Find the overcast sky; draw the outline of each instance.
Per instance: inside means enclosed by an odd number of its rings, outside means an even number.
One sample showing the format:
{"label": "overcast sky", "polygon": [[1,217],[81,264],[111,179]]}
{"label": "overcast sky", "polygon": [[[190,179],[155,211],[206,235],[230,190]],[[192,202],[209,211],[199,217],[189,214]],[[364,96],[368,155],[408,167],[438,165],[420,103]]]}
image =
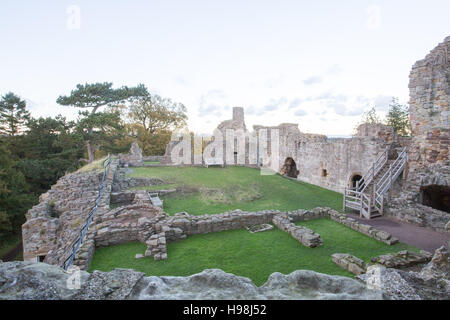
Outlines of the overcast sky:
{"label": "overcast sky", "polygon": [[333,135],[349,135],[364,112],[374,105],[381,114],[386,110],[392,96],[397,96],[402,104],[408,101],[408,75],[414,62],[421,59],[450,33],[450,1],[362,1],[241,0],[203,1],[189,0],[65,1],[39,1],[0,1],[0,95],[12,90],[26,100],[34,116],[54,116],[59,113],[75,120],[77,112],[74,108],[58,106],[55,101],[60,94],[68,94],[78,83],[110,81],[116,86],[144,84],[153,92],[185,104],[188,108],[189,128],[198,133],[210,133],[220,121],[231,118],[231,108],[238,105],[245,108],[247,127],[255,124],[274,125],[284,122],[299,123],[300,131]]}

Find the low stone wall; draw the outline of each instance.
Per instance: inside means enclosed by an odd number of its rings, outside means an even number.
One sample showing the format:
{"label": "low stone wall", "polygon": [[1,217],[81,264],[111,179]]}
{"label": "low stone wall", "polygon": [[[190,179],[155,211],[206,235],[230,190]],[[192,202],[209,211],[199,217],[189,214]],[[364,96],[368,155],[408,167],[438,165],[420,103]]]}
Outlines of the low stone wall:
{"label": "low stone wall", "polygon": [[274,210],[267,210],[256,212],[246,212],[239,210],[235,210],[219,214],[192,216],[184,213],[176,214],[165,221],[164,225],[170,228],[178,228],[187,236],[192,235],[236,229],[240,229],[248,226],[265,223],[270,223],[274,215],[280,213],[280,211]]}
{"label": "low stone wall", "polygon": [[357,275],[362,274],[366,272],[366,265],[363,260],[356,257],[350,254],[342,253],[336,253],[332,255],[332,261],[339,266],[345,270]]}
{"label": "low stone wall", "polygon": [[430,262],[433,256],[434,255],[426,251],[422,250],[418,253],[413,252],[405,250],[393,254],[381,255],[377,257],[371,258],[371,262],[382,265],[386,267],[393,268],[401,268],[413,266],[419,264]]}
{"label": "low stone wall", "polygon": [[356,220],[341,213],[335,210],[330,210],[329,215],[332,220],[342,224],[354,230],[364,234],[379,241],[381,241],[389,245],[392,245],[400,241],[387,232],[376,229],[369,225],[361,223]]}
{"label": "low stone wall", "polygon": [[131,173],[133,169],[123,168],[118,169],[114,179],[114,182],[112,192],[119,192],[130,189],[136,187],[146,186],[161,185],[167,183],[161,179],[155,178],[130,178],[126,177],[127,173]]}
{"label": "low stone wall", "polygon": [[153,256],[155,261],[159,260],[163,260],[167,259],[167,254],[166,239],[165,232],[160,232],[162,233],[155,234],[150,237],[146,242],[147,246],[147,249],[145,253],[145,256]]}
{"label": "low stone wall", "polygon": [[322,240],[320,235],[305,227],[297,226],[293,223],[292,223],[287,214],[278,214],[273,217],[272,221],[279,229],[288,233],[294,238],[299,241],[303,245],[312,248],[322,245]]}
{"label": "low stone wall", "polygon": [[408,200],[403,198],[394,199],[386,210],[386,214],[396,219],[397,220],[413,224],[440,232],[445,232],[450,233],[450,213],[442,211],[417,203]]}
{"label": "low stone wall", "polygon": [[80,247],[73,263],[84,270],[88,269],[94,253],[95,248],[125,243],[133,241],[138,241],[144,243],[152,235],[156,233],[154,226],[160,221],[166,219],[167,215],[159,208],[153,206],[147,203],[138,203],[126,206],[95,215],[86,235],[86,239]]}

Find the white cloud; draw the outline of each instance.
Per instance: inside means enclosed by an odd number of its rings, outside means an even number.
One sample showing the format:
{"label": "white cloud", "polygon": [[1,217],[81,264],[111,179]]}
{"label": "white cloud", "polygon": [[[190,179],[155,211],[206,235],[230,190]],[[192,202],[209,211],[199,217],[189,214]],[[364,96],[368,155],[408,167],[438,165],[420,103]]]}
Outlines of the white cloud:
{"label": "white cloud", "polygon": [[303,79],[303,83],[308,86],[311,85],[319,83],[321,83],[323,80],[321,76],[312,76],[308,78],[304,80]]}

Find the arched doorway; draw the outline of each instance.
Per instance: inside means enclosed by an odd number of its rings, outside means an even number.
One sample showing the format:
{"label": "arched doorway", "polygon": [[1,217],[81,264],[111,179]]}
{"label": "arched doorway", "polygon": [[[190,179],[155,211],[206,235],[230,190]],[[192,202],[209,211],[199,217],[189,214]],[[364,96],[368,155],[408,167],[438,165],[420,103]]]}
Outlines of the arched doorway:
{"label": "arched doorway", "polygon": [[350,187],[352,188],[356,188],[357,183],[360,179],[361,181],[362,176],[359,174],[353,174],[350,181]]}
{"label": "arched doorway", "polygon": [[285,161],[283,166],[281,169],[280,173],[283,175],[294,178],[297,178],[299,172],[297,169],[295,161],[291,157],[287,157]]}

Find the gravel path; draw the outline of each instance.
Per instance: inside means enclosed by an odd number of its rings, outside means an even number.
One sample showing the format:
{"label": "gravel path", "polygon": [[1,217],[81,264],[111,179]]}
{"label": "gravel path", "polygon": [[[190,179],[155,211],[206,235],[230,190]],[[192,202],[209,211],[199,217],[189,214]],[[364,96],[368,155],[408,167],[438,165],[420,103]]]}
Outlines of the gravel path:
{"label": "gravel path", "polygon": [[361,218],[357,214],[347,213],[351,217],[361,222],[372,226],[380,230],[386,231],[391,234],[402,242],[433,253],[435,250],[443,245],[449,247],[450,247],[450,234],[447,234],[431,230],[426,228],[403,222],[400,222],[389,217],[379,217],[369,220]]}

